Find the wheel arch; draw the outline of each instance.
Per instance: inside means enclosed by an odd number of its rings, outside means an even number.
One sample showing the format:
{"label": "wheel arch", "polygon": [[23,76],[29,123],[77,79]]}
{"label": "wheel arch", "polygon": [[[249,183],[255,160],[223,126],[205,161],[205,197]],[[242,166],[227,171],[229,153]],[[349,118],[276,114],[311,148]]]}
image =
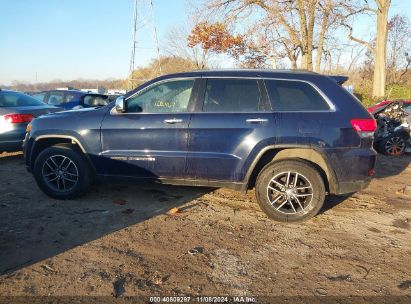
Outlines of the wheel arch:
{"label": "wheel arch", "polygon": [[94,173],[96,172],[94,167],[90,159],[86,150],[80,141],[76,137],[69,135],[41,135],[36,137],[33,144],[30,155],[30,164],[31,168],[33,168],[35,160],[40,153],[45,149],[52,146],[61,144],[65,144],[70,145],[74,147],[84,156],[90,167]]}
{"label": "wheel arch", "polygon": [[258,174],[264,166],[273,161],[288,160],[302,160],[308,162],[317,168],[323,179],[327,192],[332,193],[336,193],[338,188],[336,176],[334,171],[329,164],[326,157],[319,151],[311,147],[283,147],[271,146],[273,147],[268,147],[261,151],[251,165],[247,173],[244,184],[244,190],[250,189],[254,187]]}

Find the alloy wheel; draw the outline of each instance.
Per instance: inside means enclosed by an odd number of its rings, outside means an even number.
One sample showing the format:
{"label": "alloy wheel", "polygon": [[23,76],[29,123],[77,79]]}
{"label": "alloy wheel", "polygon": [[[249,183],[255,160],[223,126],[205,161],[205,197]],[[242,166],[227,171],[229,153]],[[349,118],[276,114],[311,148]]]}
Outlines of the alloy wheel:
{"label": "alloy wheel", "polygon": [[387,140],[387,141],[385,144],[385,148],[386,152],[390,155],[399,155],[403,153],[405,148],[406,144],[403,138],[396,136],[398,137],[393,137]]}
{"label": "alloy wheel", "polygon": [[43,164],[42,171],[42,175],[43,179],[48,186],[55,191],[64,192],[72,190],[78,183],[79,177],[78,169],[74,162],[69,158],[65,156],[61,155],[53,155],[47,159]]}
{"label": "alloy wheel", "polygon": [[286,172],[282,172],[276,175],[272,178],[267,186],[267,197],[271,205],[279,212],[287,214],[293,214],[303,212],[310,204],[313,198],[313,188],[311,182],[303,175],[297,172],[288,171]]}

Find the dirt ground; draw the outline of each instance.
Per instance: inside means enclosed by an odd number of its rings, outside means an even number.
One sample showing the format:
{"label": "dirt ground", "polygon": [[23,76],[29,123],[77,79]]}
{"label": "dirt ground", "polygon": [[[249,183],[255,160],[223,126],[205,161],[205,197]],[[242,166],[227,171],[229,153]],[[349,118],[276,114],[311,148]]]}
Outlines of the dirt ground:
{"label": "dirt ground", "polygon": [[[59,201],[48,198],[37,187],[32,176],[26,172],[21,154],[1,154],[0,162],[0,295],[26,295],[153,296],[157,295],[314,296],[411,296],[411,197],[401,192],[405,186],[411,184],[411,156],[392,158],[379,156],[376,178],[366,190],[349,196],[327,197],[325,209],[316,218],[301,224],[282,224],[271,221],[260,211],[252,191],[244,194],[225,189],[215,189],[144,184],[122,183],[97,185],[86,195],[74,201]],[[175,206],[182,211],[176,214],[167,213]]]}

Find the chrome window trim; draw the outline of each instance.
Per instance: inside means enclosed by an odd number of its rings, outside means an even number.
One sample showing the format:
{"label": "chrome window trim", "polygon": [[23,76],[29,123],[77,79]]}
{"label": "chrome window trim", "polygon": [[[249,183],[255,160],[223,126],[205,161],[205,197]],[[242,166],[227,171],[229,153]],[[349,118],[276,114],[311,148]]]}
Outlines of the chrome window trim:
{"label": "chrome window trim", "polygon": [[[271,78],[268,78],[266,77],[261,79],[266,80],[273,80],[286,81],[301,82],[305,83],[309,85],[316,91],[317,91],[327,104],[328,104],[329,108],[328,110],[311,110],[291,111],[276,111],[273,108],[273,112],[278,113],[315,113],[320,112],[318,113],[325,112],[336,112],[336,108],[333,102],[326,96],[324,92],[313,83],[309,81],[305,80],[293,79]],[[267,94],[270,99],[270,97],[268,91],[266,87]],[[265,83],[264,81],[264,85],[266,85]],[[271,98],[270,101],[271,103]]]}
{"label": "chrome window trim", "polygon": [[[156,85],[167,82],[178,80],[185,80],[208,79],[243,79],[268,80],[290,81],[307,83],[309,85],[324,99],[330,108],[329,110],[312,110],[290,111],[277,111],[274,109],[270,111],[244,112],[238,112],[234,111],[230,112],[205,112],[201,111],[193,112],[181,112],[159,113],[118,113],[113,106],[110,112],[111,115],[147,115],[151,114],[158,115],[167,115],[190,114],[236,114],[273,113],[329,113],[336,112],[337,108],[324,92],[313,83],[307,80],[297,79],[291,79],[275,77],[241,76],[194,76],[190,77],[180,77],[164,79],[153,83],[139,91],[136,92],[132,95],[127,98],[126,101],[135,96]],[[270,99],[268,92],[266,87],[267,94]],[[265,81],[264,84],[265,87]]]}
{"label": "chrome window trim", "polygon": [[168,82],[183,80],[193,80],[201,78],[202,77],[180,77],[176,78],[171,78],[165,79],[155,82],[144,88],[136,92],[132,95],[128,97],[127,97],[126,101],[147,90],[156,85],[157,85]]}

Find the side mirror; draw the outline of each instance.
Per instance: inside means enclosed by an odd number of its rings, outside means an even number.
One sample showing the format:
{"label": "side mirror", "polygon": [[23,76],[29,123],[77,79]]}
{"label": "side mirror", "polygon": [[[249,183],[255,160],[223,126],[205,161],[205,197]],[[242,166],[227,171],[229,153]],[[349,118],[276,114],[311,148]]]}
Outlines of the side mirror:
{"label": "side mirror", "polygon": [[115,108],[117,112],[125,112],[125,100],[124,96],[120,96],[116,99],[115,104]]}

